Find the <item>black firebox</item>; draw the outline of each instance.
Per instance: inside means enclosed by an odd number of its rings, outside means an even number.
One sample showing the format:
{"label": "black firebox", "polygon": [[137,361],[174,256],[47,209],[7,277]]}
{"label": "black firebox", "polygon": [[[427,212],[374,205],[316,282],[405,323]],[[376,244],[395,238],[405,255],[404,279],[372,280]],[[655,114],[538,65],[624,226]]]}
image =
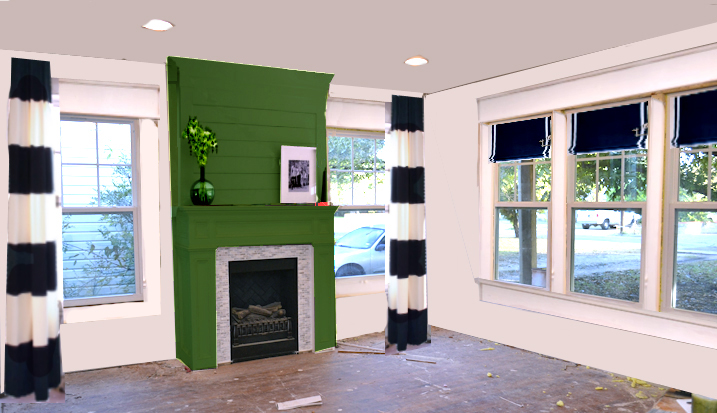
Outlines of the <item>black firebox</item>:
{"label": "black firebox", "polygon": [[250,260],[229,262],[229,287],[230,307],[231,353],[232,362],[237,362],[289,354],[298,352],[298,291],[297,258],[278,259]]}

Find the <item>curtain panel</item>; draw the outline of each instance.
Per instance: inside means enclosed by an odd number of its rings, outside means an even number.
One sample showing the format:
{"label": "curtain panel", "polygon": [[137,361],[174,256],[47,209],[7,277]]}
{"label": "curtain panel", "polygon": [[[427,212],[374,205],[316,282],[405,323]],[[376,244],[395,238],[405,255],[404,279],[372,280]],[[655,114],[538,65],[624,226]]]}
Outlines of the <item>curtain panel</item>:
{"label": "curtain panel", "polygon": [[648,110],[648,102],[643,102],[571,114],[572,131],[571,142],[568,152],[572,155],[604,152],[643,149],[647,148]]}
{"label": "curtain panel", "polygon": [[17,398],[28,396],[36,401],[47,401],[50,395],[50,390],[61,386],[62,376],[59,333],[61,308],[61,292],[58,288],[57,267],[57,244],[60,231],[60,222],[53,181],[53,149],[58,143],[53,132],[50,67],[49,62],[12,58],[8,129],[9,177],[6,314],[7,320],[7,334],[5,348],[5,394]]}
{"label": "curtain panel", "polygon": [[674,116],[674,127],[672,134],[671,142],[673,147],[678,147],[702,145],[706,144],[717,143],[717,90],[709,91],[676,97],[673,102]]}
{"label": "curtain panel", "polygon": [[492,125],[492,150],[489,158],[490,162],[494,162],[513,161],[531,159],[550,157],[551,123],[551,116],[547,117]]}
{"label": "curtain panel", "polygon": [[390,185],[391,189],[387,228],[387,236],[390,240],[387,244],[388,269],[387,276],[388,322],[386,330],[386,354],[394,354],[399,351],[404,351],[414,346],[430,343],[430,330],[427,317],[426,282],[425,196],[424,173],[423,99],[400,96],[392,96],[391,129],[387,139],[389,154],[387,167],[390,171]]}

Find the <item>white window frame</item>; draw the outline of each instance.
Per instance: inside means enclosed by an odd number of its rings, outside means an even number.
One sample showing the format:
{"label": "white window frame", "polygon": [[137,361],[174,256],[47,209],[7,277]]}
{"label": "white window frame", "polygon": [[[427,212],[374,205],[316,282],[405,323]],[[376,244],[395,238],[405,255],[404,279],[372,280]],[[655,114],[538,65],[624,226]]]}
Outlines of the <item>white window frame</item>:
{"label": "white window frame", "polygon": [[[691,202],[679,201],[679,161],[681,148],[676,148],[669,145],[666,156],[664,219],[665,230],[663,236],[664,251],[662,259],[662,280],[661,311],[667,314],[692,318],[708,322],[712,322],[717,319],[717,315],[689,310],[672,307],[675,299],[674,276],[676,253],[676,211],[681,210],[717,210],[717,201]],[[715,86],[699,88],[672,93],[666,95],[666,107],[669,131],[667,135],[668,142],[675,125],[674,110],[674,99],[679,96],[687,95],[706,91],[717,90]],[[708,149],[712,155],[712,166],[716,161],[717,149]],[[712,172],[708,165],[708,174]],[[708,185],[708,194],[712,191]],[[713,175],[712,180],[717,179]]]}
{"label": "white window frame", "polygon": [[[385,291],[385,274],[369,274],[365,275],[350,276],[335,278],[335,297],[340,298],[380,293]],[[353,138],[368,138],[378,140],[385,140],[386,131],[378,131],[336,128],[327,127],[326,143],[327,147],[327,192],[330,197],[331,181],[331,174],[332,170],[329,166],[328,149],[330,139],[334,134],[338,132],[345,137],[352,137],[351,164],[352,167],[350,171],[342,170],[335,170],[343,172],[355,172],[354,167]],[[387,204],[379,204],[375,205],[340,205],[338,210],[347,209],[371,210],[383,208],[387,211]],[[390,187],[390,178],[389,171],[384,169],[384,177],[386,184]],[[353,200],[353,173],[352,175],[352,202]],[[374,188],[378,189],[375,178],[374,179]],[[378,171],[374,162],[374,174]],[[376,153],[376,146],[374,143],[374,157]],[[358,172],[369,172],[367,171],[359,170]],[[389,201],[388,194],[385,199]],[[385,231],[383,237],[387,237]]]}
{"label": "white window frame", "polygon": [[[144,301],[144,290],[143,273],[141,224],[140,203],[141,181],[140,177],[139,128],[139,120],[118,117],[79,115],[62,113],[59,121],[72,121],[102,123],[129,124],[131,128],[131,146],[132,192],[133,198],[131,207],[66,207],[62,203],[62,214],[87,214],[133,212],[133,218],[135,273],[135,294],[127,294],[86,298],[64,298],[64,308],[97,305]],[[62,199],[64,188],[60,187],[60,199]]]}
{"label": "white window frame", "polygon": [[[553,176],[552,143],[552,135],[551,138],[551,158],[540,158],[532,159],[530,163],[521,164],[522,161],[509,161],[492,163],[493,176],[493,241],[492,245],[493,257],[492,276],[491,280],[495,282],[519,286],[532,289],[536,289],[544,291],[550,291],[552,281],[550,276],[552,269],[551,265],[552,263],[552,192]],[[548,224],[547,255],[547,259],[545,287],[541,287],[499,280],[498,277],[498,223],[499,217],[498,208],[529,209],[543,209],[547,210]],[[551,201],[544,202],[536,201],[500,201],[500,189],[499,185],[500,177],[500,167],[511,166],[532,165],[534,173],[537,169],[537,165],[541,161],[550,165],[551,169]],[[487,126],[491,127],[498,124],[544,118],[552,115],[548,113],[535,116],[513,119],[508,122],[498,122],[488,123]],[[533,197],[536,192],[535,184],[534,182]],[[551,119],[551,131],[552,129],[552,117]],[[534,175],[534,181],[538,178]]]}
{"label": "white window frame", "polygon": [[[646,257],[645,244],[646,226],[651,223],[645,219],[645,213],[649,197],[644,201],[598,202],[599,192],[599,175],[596,173],[596,200],[589,202],[575,200],[578,155],[568,155],[567,164],[568,168],[566,177],[567,181],[566,220],[566,267],[567,271],[565,275],[567,284],[565,288],[566,294],[588,300],[595,300],[610,305],[638,309],[643,307],[644,299],[644,285]],[[610,210],[612,209],[640,209],[643,220],[641,238],[639,302],[635,302],[581,293],[572,291],[573,283],[574,257],[573,239],[574,233],[573,210]],[[567,119],[567,131],[569,135],[573,131],[572,114],[650,101],[649,97],[645,98],[617,101],[599,105],[582,107],[574,110],[568,110],[564,112]],[[592,160],[596,162],[596,172],[599,167],[599,161],[617,158],[622,158],[622,169],[621,186],[624,182],[624,159],[629,156],[622,155],[606,157],[598,156],[580,162],[588,162]],[[651,168],[649,154],[655,134],[650,134],[648,129],[648,136],[647,169],[648,177],[647,181],[648,193],[650,182],[649,176]],[[621,188],[621,195],[625,189]]]}

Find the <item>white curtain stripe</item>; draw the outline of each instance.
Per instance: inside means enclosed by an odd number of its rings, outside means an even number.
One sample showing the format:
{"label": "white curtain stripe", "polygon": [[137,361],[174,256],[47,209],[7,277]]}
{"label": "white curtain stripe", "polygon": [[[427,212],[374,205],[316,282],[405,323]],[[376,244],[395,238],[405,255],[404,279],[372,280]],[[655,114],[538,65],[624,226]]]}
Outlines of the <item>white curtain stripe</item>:
{"label": "white curtain stripe", "polygon": [[9,120],[8,121],[8,144],[25,147],[36,146],[53,147],[46,137],[48,135],[52,135],[52,132],[45,129],[53,126],[51,120],[52,112],[51,114],[52,103],[45,101],[23,101],[18,98],[13,98],[8,101]]}
{"label": "white curtain stripe", "polygon": [[410,276],[407,278],[400,279],[395,276],[390,276],[387,288],[395,294],[389,294],[390,299],[388,303],[389,310],[397,310],[397,314],[407,314],[409,310],[423,310],[427,308],[426,288],[425,276],[408,275]]}
{"label": "white curtain stripe", "polygon": [[[8,214],[14,218],[8,221],[8,243],[17,245],[29,243],[38,244],[55,241],[59,241],[57,232],[58,224],[56,214],[56,200],[54,194],[10,194],[8,201]],[[47,219],[38,219],[38,217],[47,217]]]}
{"label": "white curtain stripe", "polygon": [[398,150],[391,150],[387,161],[390,166],[413,167],[424,167],[424,158],[423,147],[424,135],[422,131],[411,132],[400,130],[393,130],[389,135],[387,144]]}
{"label": "white curtain stripe", "polygon": [[387,223],[388,233],[392,239],[401,241],[414,240],[425,240],[425,204],[389,203],[389,209],[392,213],[388,216]]}

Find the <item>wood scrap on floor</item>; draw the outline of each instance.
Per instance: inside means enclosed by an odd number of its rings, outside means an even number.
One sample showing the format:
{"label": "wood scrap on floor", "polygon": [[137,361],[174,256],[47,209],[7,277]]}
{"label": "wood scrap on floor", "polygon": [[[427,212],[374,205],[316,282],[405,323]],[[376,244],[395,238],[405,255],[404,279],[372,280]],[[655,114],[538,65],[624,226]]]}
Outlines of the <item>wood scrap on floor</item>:
{"label": "wood scrap on floor", "polygon": [[277,403],[277,410],[281,411],[285,410],[289,410],[304,407],[317,406],[322,404],[322,400],[321,396],[314,396],[290,401]]}
{"label": "wood scrap on floor", "polygon": [[385,353],[385,349],[378,349],[376,348],[359,345],[341,342],[337,340],[337,345],[357,348],[365,350],[368,350],[376,352]]}

